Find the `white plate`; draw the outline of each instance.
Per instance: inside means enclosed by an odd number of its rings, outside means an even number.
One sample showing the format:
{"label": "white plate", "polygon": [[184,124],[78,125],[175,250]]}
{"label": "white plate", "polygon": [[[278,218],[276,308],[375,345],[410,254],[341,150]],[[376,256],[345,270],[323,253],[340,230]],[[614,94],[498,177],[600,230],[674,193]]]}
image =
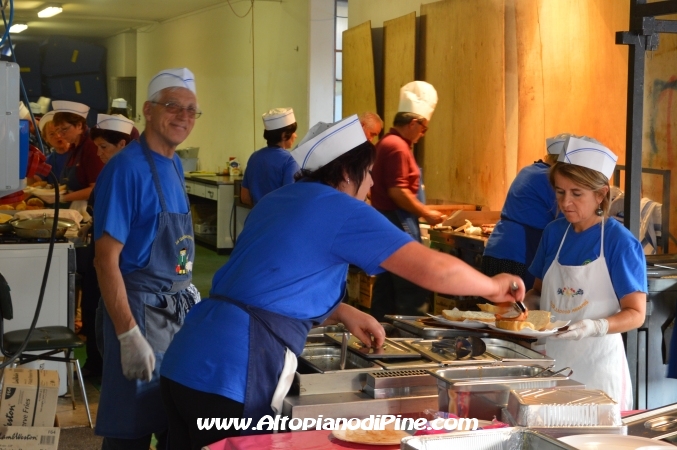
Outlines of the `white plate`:
{"label": "white plate", "polygon": [[491,329],[509,334],[532,337],[544,337],[554,335],[559,331],[557,329],[568,325],[571,321],[555,321],[550,323],[547,330],[542,331],[538,331],[529,329],[524,329],[519,331],[515,331],[503,329],[495,326],[495,324],[490,324],[488,325]]}
{"label": "white plate", "polygon": [[449,320],[440,316],[437,316],[430,314],[427,315],[440,323],[448,325],[474,329],[485,328],[488,326],[491,326],[491,323],[474,320],[454,321]]}
{"label": "white plate", "polygon": [[568,444],[580,450],[605,450],[609,449],[618,450],[636,450],[645,447],[670,447],[675,448],[671,444],[656,440],[634,436],[599,434],[584,434],[582,435],[576,435],[559,438],[559,440]]}

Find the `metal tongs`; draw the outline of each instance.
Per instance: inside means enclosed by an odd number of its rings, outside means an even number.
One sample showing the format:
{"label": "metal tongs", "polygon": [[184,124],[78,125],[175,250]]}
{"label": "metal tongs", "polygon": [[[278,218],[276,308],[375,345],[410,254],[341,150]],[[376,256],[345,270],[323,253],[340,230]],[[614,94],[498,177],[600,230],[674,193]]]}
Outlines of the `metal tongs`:
{"label": "metal tongs", "polygon": [[441,354],[448,354],[452,356],[454,360],[463,360],[471,358],[471,357],[480,356],[486,352],[486,344],[481,338],[474,336],[469,336],[467,337],[458,337],[454,339],[443,339],[432,342],[431,349],[433,352]]}
{"label": "metal tongs", "polygon": [[[518,314],[526,313],[527,312],[527,308],[526,307],[522,301],[515,300],[513,304],[513,308],[518,312]],[[516,282],[513,281],[511,285],[511,289],[513,292],[518,290],[518,286]]]}
{"label": "metal tongs", "polygon": [[550,371],[554,368],[554,365],[545,368],[544,367],[542,371],[537,373],[537,374],[532,376],[532,378],[543,377],[543,378],[550,377],[554,377],[554,376],[562,373],[563,372],[568,370],[569,371],[568,375],[563,375],[568,378],[569,377],[573,374],[573,370],[569,367],[565,367],[557,371],[548,373]]}

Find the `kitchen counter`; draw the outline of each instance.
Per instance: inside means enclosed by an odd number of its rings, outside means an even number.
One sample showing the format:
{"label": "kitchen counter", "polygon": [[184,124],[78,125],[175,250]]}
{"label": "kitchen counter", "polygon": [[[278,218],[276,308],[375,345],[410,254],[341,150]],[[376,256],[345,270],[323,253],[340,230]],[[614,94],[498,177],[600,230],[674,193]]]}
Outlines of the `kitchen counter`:
{"label": "kitchen counter", "polygon": [[233,185],[236,180],[242,180],[243,176],[233,176],[233,177],[226,175],[208,175],[192,174],[184,174],[185,181],[193,181],[213,185]]}

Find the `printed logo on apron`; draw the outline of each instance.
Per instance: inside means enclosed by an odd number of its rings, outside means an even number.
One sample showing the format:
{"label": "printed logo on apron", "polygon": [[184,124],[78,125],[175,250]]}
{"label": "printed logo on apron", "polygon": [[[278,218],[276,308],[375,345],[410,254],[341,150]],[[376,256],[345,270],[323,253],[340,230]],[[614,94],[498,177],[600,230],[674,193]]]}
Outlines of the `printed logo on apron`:
{"label": "printed logo on apron", "polygon": [[551,300],[550,303],[551,310],[559,314],[569,314],[583,310],[589,303],[588,299],[584,298],[584,290],[581,288],[562,287],[557,289],[557,294],[559,297],[559,303]]}

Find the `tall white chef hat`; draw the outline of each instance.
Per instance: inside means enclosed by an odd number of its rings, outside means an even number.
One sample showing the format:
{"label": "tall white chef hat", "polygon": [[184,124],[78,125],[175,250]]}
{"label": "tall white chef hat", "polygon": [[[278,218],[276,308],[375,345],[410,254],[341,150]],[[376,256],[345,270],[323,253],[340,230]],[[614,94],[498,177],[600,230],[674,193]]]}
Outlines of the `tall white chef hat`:
{"label": "tall white chef hat", "polygon": [[400,89],[398,112],[406,112],[418,114],[428,120],[430,120],[435,109],[438,99],[437,93],[434,87],[429,83],[422,81],[414,81],[407,84]]}
{"label": "tall white chef hat", "polygon": [[568,133],[563,133],[546,139],[546,149],[548,154],[555,154],[559,155],[562,151],[564,149],[564,145],[566,141],[569,137],[576,137],[575,135]]}
{"label": "tall white chef hat", "polygon": [[41,113],[44,114],[48,111],[51,100],[50,98],[41,96],[38,100],[37,103],[40,105],[41,109]]}
{"label": "tall white chef hat", "polygon": [[311,128],[291,154],[301,168],[313,171],[318,169],[366,141],[366,137],[356,114],[341,121],[329,124],[320,122]]}
{"label": "tall white chef hat", "polygon": [[618,157],[609,149],[594,139],[585,136],[577,137],[570,136],[565,143],[564,150],[560,154],[558,161],[578,165],[600,172],[609,180],[613,173]]}
{"label": "tall white chef hat", "polygon": [[133,121],[119,114],[113,115],[102,114],[98,114],[97,119],[97,128],[119,132],[130,135],[134,126]]}
{"label": "tall white chef hat", "polygon": [[86,120],[90,107],[81,103],[68,101],[56,101],[51,102],[55,112],[68,112],[83,116]]}
{"label": "tall white chef hat", "polygon": [[181,87],[186,88],[193,92],[196,96],[196,88],[194,75],[188,68],[175,68],[163,70],[156,74],[151,80],[148,87],[148,99],[152,98],[156,93],[166,88],[175,87]]}
{"label": "tall white chef hat", "polygon": [[38,125],[39,128],[41,133],[44,132],[44,127],[45,127],[47,123],[52,121],[55,114],[55,111],[49,111],[40,118]]}
{"label": "tall white chef hat", "polygon": [[19,117],[20,119],[29,120],[30,118],[30,113],[28,109],[23,102],[24,101],[20,101],[19,104]]}
{"label": "tall white chef hat", "polygon": [[292,108],[274,108],[263,114],[262,119],[264,123],[265,130],[275,130],[283,128],[296,122],[293,110]]}
{"label": "tall white chef hat", "polygon": [[127,108],[127,101],[123,98],[117,98],[112,100],[111,107],[114,108],[120,108],[122,109]]}

